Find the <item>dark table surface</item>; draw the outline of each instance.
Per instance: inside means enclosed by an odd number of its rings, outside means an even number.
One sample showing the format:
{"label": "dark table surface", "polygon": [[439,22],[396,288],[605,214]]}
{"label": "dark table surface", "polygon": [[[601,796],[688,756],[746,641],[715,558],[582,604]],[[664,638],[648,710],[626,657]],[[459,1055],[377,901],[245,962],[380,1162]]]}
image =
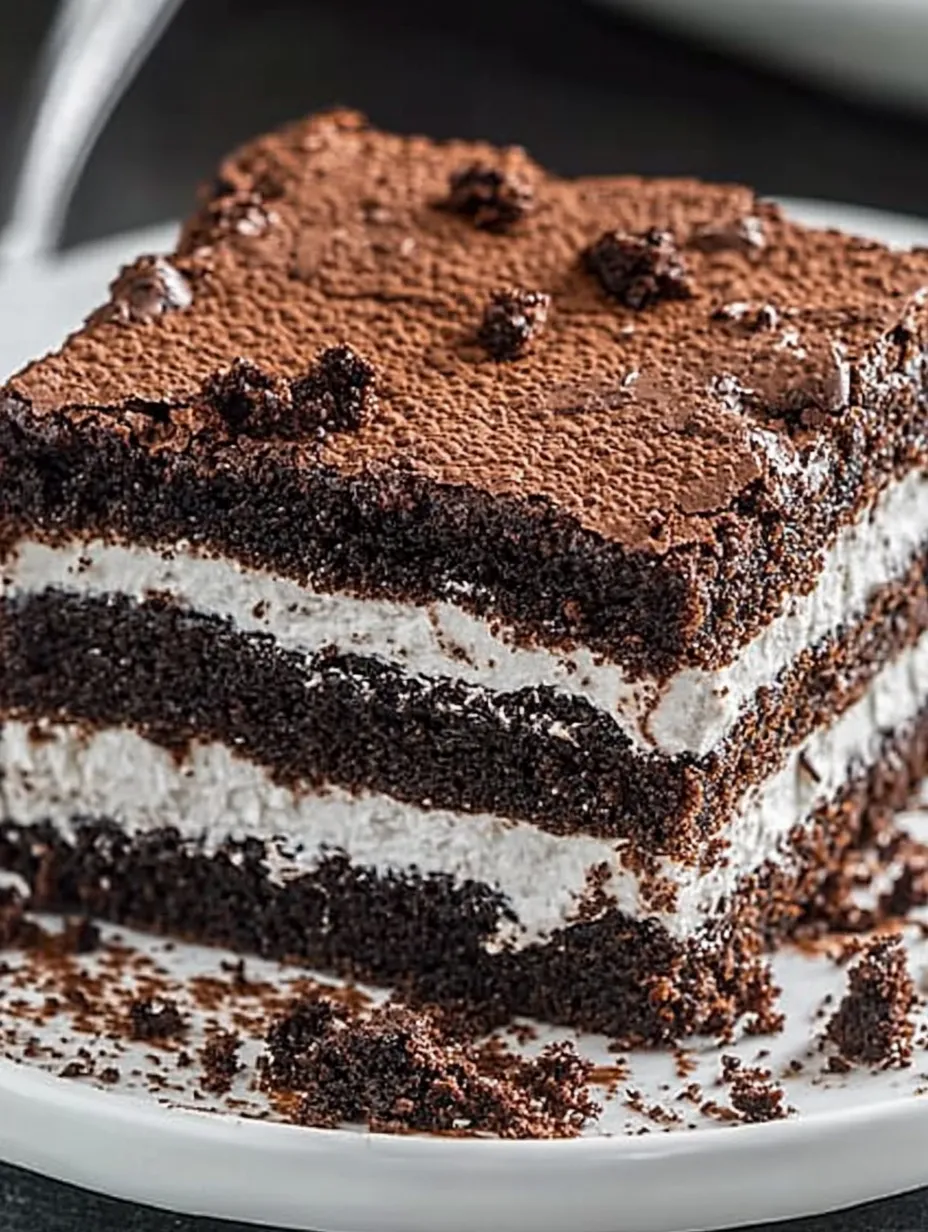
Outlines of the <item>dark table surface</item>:
{"label": "dark table surface", "polygon": [[[766,193],[818,197],[928,215],[928,117],[907,116],[830,97],[615,18],[573,0],[472,0],[450,5],[434,0],[189,0],[142,71],[99,143],[74,202],[64,239],[68,244],[181,215],[190,202],[194,185],[223,151],[254,132],[325,104],[345,103],[365,110],[379,125],[440,136],[478,136],[524,144],[540,159],[565,174],[627,171],[744,180]],[[234,1232],[233,1225],[162,1214],[103,1199],[0,1166],[0,1230],[16,1232]],[[53,8],[52,0],[0,4],[0,161],[9,168],[14,147],[15,116],[39,42]],[[788,1232],[909,1232],[928,1227],[928,1190],[834,1216],[778,1226]],[[10,180],[0,176],[0,200]]]}

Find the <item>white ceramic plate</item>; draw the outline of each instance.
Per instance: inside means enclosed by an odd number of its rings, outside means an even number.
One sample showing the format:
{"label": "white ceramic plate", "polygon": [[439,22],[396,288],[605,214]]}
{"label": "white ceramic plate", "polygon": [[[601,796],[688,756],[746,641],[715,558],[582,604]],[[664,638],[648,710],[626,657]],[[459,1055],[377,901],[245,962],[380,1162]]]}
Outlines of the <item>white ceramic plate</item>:
{"label": "white ceramic plate", "polygon": [[[822,1055],[809,1046],[821,1030],[823,998],[840,994],[845,974],[828,960],[786,953],[776,959],[789,1026],[774,1040],[748,1039],[724,1048],[702,1043],[693,1053],[694,1072],[683,1079],[668,1054],[638,1054],[596,1128],[578,1142],[525,1142],[374,1136],[361,1132],[308,1130],[252,1117],[267,1107],[243,1082],[228,1097],[210,1102],[195,1091],[199,1069],[171,1072],[171,1087],[154,1085],[141,1050],[82,1034],[64,1011],[39,1027],[24,1027],[9,1010],[15,974],[0,977],[0,1159],[87,1187],[175,1210],[322,1232],[525,1232],[683,1232],[812,1214],[928,1184],[928,1099],[928,1053],[920,1052],[909,1070],[839,1076],[824,1073]],[[164,230],[107,242],[43,267],[9,272],[0,281],[0,372],[54,343],[100,300],[115,265],[140,251],[166,247],[172,232]],[[756,1126],[719,1124],[677,1097],[687,1082],[699,1081],[706,1097],[726,1104],[726,1088],[717,1084],[720,1053],[735,1051],[750,1063],[761,1048],[797,1112],[786,1121]],[[899,243],[928,243],[928,223],[809,203],[790,203],[793,214]],[[220,953],[137,938],[132,942],[161,967],[180,1001],[193,973],[219,974]],[[55,1075],[81,1044],[100,1056],[116,1049],[123,1080],[114,1087]],[[628,1087],[683,1117],[667,1134],[628,1107],[624,1093]],[[615,1063],[601,1039],[583,1037],[579,1049],[601,1064]],[[912,941],[912,964],[920,978],[928,968],[928,940]],[[248,973],[286,982],[294,974],[253,962]],[[191,1051],[206,1022],[195,1014]],[[796,1059],[804,1063],[801,1073],[785,1076]],[[80,960],[90,973],[99,956]]]}
{"label": "white ceramic plate", "polygon": [[928,49],[928,7],[923,0],[599,0],[604,3],[677,28],[700,39],[808,77],[851,96],[862,95],[920,108],[928,107],[928,73],[924,70]]}

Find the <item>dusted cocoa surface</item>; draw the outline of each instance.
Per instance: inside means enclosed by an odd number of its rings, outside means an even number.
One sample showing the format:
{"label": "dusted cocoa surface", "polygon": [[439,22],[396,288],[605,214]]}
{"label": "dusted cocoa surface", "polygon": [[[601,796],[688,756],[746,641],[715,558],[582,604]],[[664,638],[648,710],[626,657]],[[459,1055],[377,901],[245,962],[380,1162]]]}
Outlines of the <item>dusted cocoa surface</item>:
{"label": "dusted cocoa surface", "polygon": [[[246,147],[224,163],[156,289],[146,265],[137,294],[120,279],[113,302],[59,353],[25,370],[7,388],[0,438],[4,521],[15,526],[109,528],[156,543],[184,536],[329,586],[423,596],[458,592],[476,610],[496,613],[543,641],[583,641],[638,668],[661,672],[680,660],[715,662],[769,619],[786,590],[809,585],[828,537],[889,478],[924,460],[921,357],[926,313],[915,293],[928,282],[928,254],[895,255],[877,245],[793,226],[745,189],[636,178],[562,180],[547,174],[518,149],[397,137],[372,131],[353,113],[339,112],[304,121]],[[205,390],[215,372],[244,356],[275,382],[299,382],[325,348],[347,343],[376,374],[377,410],[352,430],[297,440],[243,438],[210,414]],[[655,227],[671,236],[688,295],[629,308],[587,269],[582,254],[606,232],[626,247]],[[496,361],[476,340],[487,302],[504,287],[528,288],[552,297],[544,331],[519,359]],[[463,209],[452,193],[453,176],[476,165],[491,175],[492,193],[528,204],[502,227],[485,225],[487,202]],[[752,329],[718,309],[741,301],[774,308],[778,328]]]}
{"label": "dusted cocoa surface", "polygon": [[[295,377],[325,345],[346,341],[379,370],[384,404],[380,418],[358,437],[328,441],[321,460],[347,472],[402,457],[433,481],[501,493],[542,495],[606,538],[652,548],[652,513],[670,516],[667,543],[712,537],[698,522],[730,506],[764,470],[747,437],[750,418],[729,412],[707,387],[712,378],[729,373],[758,386],[772,409],[788,398],[814,403],[811,381],[834,372],[828,343],[840,343],[860,362],[901,317],[906,297],[928,282],[928,255],[902,256],[870,244],[788,225],[744,188],[631,177],[567,181],[548,175],[522,151],[461,142],[438,143],[375,132],[351,112],[314,117],[250,144],[225,161],[184,233],[176,266],[192,285],[192,305],[129,323],[97,324],[11,383],[42,415],[65,406],[124,408],[128,402],[189,405],[205,377],[240,353],[280,376]],[[673,234],[692,281],[693,298],[637,312],[616,303],[583,267],[581,252],[607,230],[637,235],[651,227]],[[543,289],[554,297],[545,343],[518,365],[500,365],[471,354],[469,344],[489,294],[505,285]],[[476,163],[531,189],[533,207],[502,235],[455,208],[445,208],[454,174]],[[760,299],[788,312],[810,355],[774,347],[779,338],[751,338],[713,322],[709,311],[723,302]],[[640,372],[639,388],[603,409],[595,395],[618,390],[632,371]],[[759,245],[745,248],[735,230],[745,218],[758,218]],[[705,244],[706,228],[718,235],[727,223],[736,234],[731,243]],[[832,412],[837,398],[818,398],[821,410]]]}

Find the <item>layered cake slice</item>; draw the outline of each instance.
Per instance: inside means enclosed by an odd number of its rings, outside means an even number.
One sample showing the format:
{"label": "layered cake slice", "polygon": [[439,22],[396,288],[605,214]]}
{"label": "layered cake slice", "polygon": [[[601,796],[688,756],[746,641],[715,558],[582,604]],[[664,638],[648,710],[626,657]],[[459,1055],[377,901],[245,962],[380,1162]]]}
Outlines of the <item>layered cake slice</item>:
{"label": "layered cake slice", "polygon": [[498,1022],[520,1012],[647,1042],[775,1018],[764,950],[800,923],[854,912],[849,889],[901,855],[891,822],[928,760],[928,421],[925,366],[928,257],[800,227],[743,188],[630,178],[559,180],[516,149],[384,135],[347,112],[316,117],[248,145],[223,164],[170,258],[142,258],[114,281],[110,299],[61,349],[10,379],[0,401],[0,525],[2,536],[0,864],[30,881],[36,903],[360,975]]}

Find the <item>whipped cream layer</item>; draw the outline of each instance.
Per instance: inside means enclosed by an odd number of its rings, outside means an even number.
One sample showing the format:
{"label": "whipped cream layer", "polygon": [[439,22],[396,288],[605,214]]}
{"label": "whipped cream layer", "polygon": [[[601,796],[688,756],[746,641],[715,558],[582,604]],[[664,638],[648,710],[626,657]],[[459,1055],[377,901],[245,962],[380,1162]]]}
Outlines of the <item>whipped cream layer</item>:
{"label": "whipped cream layer", "polygon": [[610,715],[638,750],[704,756],[721,741],[760,687],[771,684],[798,654],[860,617],[872,592],[902,575],[914,556],[928,541],[928,475],[913,473],[887,489],[871,511],[841,532],[826,555],[817,583],[809,593],[789,598],[782,614],[717,672],[685,669],[660,686],[653,680],[630,681],[617,664],[601,661],[584,647],[564,653],[517,645],[507,632],[447,601],[421,605],[327,593],[227,560],[208,557],[181,543],[164,552],[96,540],[53,547],[33,540],[22,541],[3,566],[3,593],[11,597],[54,587],[92,596],[118,592],[141,600],[153,593],[169,596],[182,606],[228,620],[242,632],[269,632],[283,648],[313,654],[324,648],[373,656],[423,678],[456,678],[500,693],[545,686],[579,697]]}
{"label": "whipped cream layer", "polygon": [[496,888],[504,897],[518,924],[505,923],[492,944],[526,945],[577,919],[591,871],[605,865],[610,874],[602,887],[611,905],[636,918],[655,917],[676,938],[690,937],[724,908],[740,879],[771,858],[782,857],[790,830],[835,796],[848,779],[880,759],[888,736],[905,728],[919,713],[928,695],[928,634],[878,674],[864,698],[792,753],[782,770],[748,793],[725,832],[728,859],[704,874],[693,866],[664,859],[659,875],[676,887],[676,908],[656,909],[650,899],[657,886],[622,864],[623,845],[587,836],[554,836],[528,823],[422,808],[373,794],[353,796],[337,789],[318,796],[275,785],[263,769],[216,743],[194,744],[183,759],[123,727],[89,733],[73,725],[6,722],[0,735],[0,807],[6,820],[21,824],[50,820],[69,838],[74,816],[110,818],[132,834],[171,825],[209,854],[229,838],[257,837],[268,841],[268,875],[282,881],[312,870],[326,856],[343,851],[353,863],[382,872],[444,873],[459,882],[473,880]]}

